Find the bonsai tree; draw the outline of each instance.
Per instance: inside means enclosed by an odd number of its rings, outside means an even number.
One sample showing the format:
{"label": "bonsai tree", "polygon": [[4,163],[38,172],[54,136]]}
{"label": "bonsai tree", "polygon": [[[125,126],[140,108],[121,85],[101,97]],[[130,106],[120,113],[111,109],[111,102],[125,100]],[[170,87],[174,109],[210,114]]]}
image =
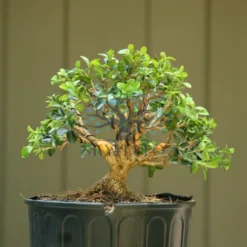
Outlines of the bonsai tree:
{"label": "bonsai tree", "polygon": [[[187,93],[181,93],[184,88],[191,88],[191,84],[185,81],[188,75],[182,66],[178,68],[172,66],[173,57],[167,56],[165,52],[161,52],[159,57],[150,57],[145,46],[136,51],[133,45],[129,45],[127,49],[121,49],[116,57],[113,49],[100,55],[104,59],[94,59],[90,61],[87,57],[82,56],[84,67],[79,60],[75,63],[75,67],[69,70],[62,69],[51,78],[51,84],[59,87],[63,90],[63,94],[54,94],[48,98],[48,114],[39,127],[34,130],[28,125],[28,145],[22,148],[22,157],[25,158],[34,153],[41,159],[46,155],[53,156],[56,150],[61,150],[69,143],[79,143],[83,156],[92,149],[97,149],[108,163],[109,173],[89,189],[81,193],[81,200],[88,199],[87,195],[91,195],[100,191],[102,195],[110,195],[113,200],[141,200],[139,196],[128,190],[126,182],[130,170],[136,167],[141,166],[148,170],[148,175],[152,177],[156,170],[160,170],[171,164],[180,164],[188,167],[192,173],[196,173],[201,167],[205,178],[209,168],[221,168],[228,170],[234,148],[220,148],[209,138],[216,126],[214,119],[210,118],[207,110],[200,106],[196,106],[191,96]],[[94,112],[93,116],[101,121],[101,125],[94,126],[98,128],[109,126],[115,131],[115,141],[101,139],[92,132],[87,124],[88,116],[85,111],[89,108]],[[157,143],[150,138],[149,132],[158,132],[162,141]]]}

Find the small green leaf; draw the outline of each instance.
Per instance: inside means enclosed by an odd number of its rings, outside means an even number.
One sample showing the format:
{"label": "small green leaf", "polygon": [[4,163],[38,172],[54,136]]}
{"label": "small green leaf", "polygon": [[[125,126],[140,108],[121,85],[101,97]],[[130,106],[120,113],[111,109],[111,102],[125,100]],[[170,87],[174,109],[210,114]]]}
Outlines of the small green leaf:
{"label": "small green leaf", "polygon": [[100,64],[100,59],[94,59],[90,62],[90,66],[99,66]]}
{"label": "small green leaf", "polygon": [[195,110],[188,107],[185,109],[185,111],[186,115],[194,121],[198,119],[198,115],[196,111]]}
{"label": "small green leaf", "polygon": [[40,152],[38,156],[40,160],[43,160],[44,159],[44,155],[41,151],[41,154]]}
{"label": "small green leaf", "polygon": [[130,53],[129,52],[129,50],[127,49],[122,49],[118,51],[118,54],[122,55]]}
{"label": "small green leaf", "polygon": [[22,158],[27,158],[29,155],[29,150],[27,146],[26,146],[22,148],[21,153]]}
{"label": "small green leaf", "polygon": [[129,49],[130,53],[133,53],[134,51],[134,45],[133,44],[129,44],[128,47],[128,51]]}
{"label": "small green leaf", "polygon": [[81,146],[81,157],[83,158],[88,154],[90,154],[92,147],[92,145],[87,143],[83,143]]}
{"label": "small green leaf", "polygon": [[215,121],[213,120],[215,119],[210,119],[209,124],[210,127],[214,129],[214,127],[215,129],[217,125]]}
{"label": "small green leaf", "polygon": [[120,102],[112,95],[114,94],[108,94],[107,99],[107,100],[110,104],[114,106],[118,104]]}
{"label": "small green leaf", "polygon": [[191,168],[191,173],[194,174],[199,170],[199,165],[195,163],[194,163]]}
{"label": "small green leaf", "polygon": [[212,159],[207,163],[206,162],[206,167],[209,168],[210,168],[214,169],[219,167],[219,164],[221,160],[221,158],[222,157],[219,156],[215,157]]}
{"label": "small green leaf", "polygon": [[207,167],[202,167],[203,174],[204,178],[204,180],[207,180],[207,175],[208,171]]}
{"label": "small green leaf", "polygon": [[60,137],[61,136],[65,135],[68,131],[68,129],[62,128],[58,130],[57,133]]}
{"label": "small green leaf", "polygon": [[219,164],[215,162],[210,162],[206,164],[207,169],[208,168],[212,168],[213,169],[218,168]]}
{"label": "small green leaf", "polygon": [[156,166],[156,169],[159,170],[163,170],[164,168],[164,166]]}
{"label": "small green leaf", "polygon": [[181,160],[181,164],[185,166],[192,166],[192,163],[190,161],[186,160]]}
{"label": "small green leaf", "polygon": [[117,88],[122,91],[124,91],[127,85],[125,84],[127,83],[119,82],[117,84]]}
{"label": "small green leaf", "polygon": [[166,126],[168,130],[172,130],[176,128],[177,124],[177,120],[175,119],[168,119],[165,123]]}
{"label": "small green leaf", "polygon": [[54,75],[51,79],[51,84],[54,85],[61,83],[60,82],[60,81],[57,75]]}
{"label": "small green leaf", "polygon": [[157,119],[161,117],[163,114],[163,108],[161,107],[159,107],[156,112],[156,117]]}
{"label": "small green leaf", "polygon": [[77,141],[77,137],[74,131],[73,130],[69,130],[66,134],[67,136],[67,140],[71,143],[75,143]]}
{"label": "small green leaf", "polygon": [[95,106],[96,111],[97,110],[100,110],[105,104],[106,103],[105,100],[101,100],[97,102]]}
{"label": "small green leaf", "polygon": [[27,131],[33,133],[35,131],[29,126],[27,126]]}
{"label": "small green leaf", "polygon": [[62,76],[63,77],[67,77],[67,73],[65,69],[63,68],[62,67],[58,73],[58,75]]}
{"label": "small green leaf", "polygon": [[55,76],[52,76],[51,81],[57,81],[58,80],[58,76],[57,75],[53,75]]}
{"label": "small green leaf", "polygon": [[67,85],[65,84],[67,83],[62,83],[59,87],[62,89],[67,91],[68,89]]}
{"label": "small green leaf", "polygon": [[75,67],[79,69],[80,67],[81,69],[81,62],[78,60],[77,62],[76,60]]}
{"label": "small green leaf", "polygon": [[220,151],[223,153],[228,154],[229,154],[229,155],[234,153],[235,149],[234,151],[234,148],[222,148]]}
{"label": "small green leaf", "polygon": [[140,88],[140,82],[139,81],[129,80],[128,83],[129,84],[136,90]]}
{"label": "small green leaf", "polygon": [[82,149],[81,152],[81,158],[83,158],[88,154],[91,152],[85,149]]}
{"label": "small green leaf", "polygon": [[148,166],[148,177],[151,177],[149,178],[153,177],[154,173],[156,169],[156,167],[154,166]]}
{"label": "small green leaf", "polygon": [[190,88],[192,87],[190,83],[186,82],[183,83],[185,87]]}
{"label": "small green leaf", "polygon": [[141,46],[140,52],[143,56],[144,55],[147,53],[147,47],[143,46],[142,48]]}
{"label": "small green leaf", "polygon": [[231,160],[227,158],[222,161],[222,167],[225,168],[223,169],[227,171],[230,167],[231,161]]}
{"label": "small green leaf", "polygon": [[161,56],[159,57],[166,58],[166,53],[165,52],[161,52],[160,55]]}
{"label": "small green leaf", "polygon": [[69,119],[75,114],[75,110],[74,109],[70,111],[67,113],[67,119]]}
{"label": "small green leaf", "polygon": [[98,77],[99,75],[99,78],[103,78],[104,76],[104,72],[105,72],[102,66],[100,65],[95,65],[93,68],[93,69],[96,73]]}
{"label": "small green leaf", "polygon": [[203,151],[202,156],[203,161],[205,161],[209,159],[210,158],[208,152],[207,151]]}
{"label": "small green leaf", "polygon": [[165,58],[168,60],[172,60],[175,61],[177,60],[173,57],[169,56]]}
{"label": "small green leaf", "polygon": [[108,58],[112,58],[114,55],[114,51],[115,50],[111,49],[107,51]]}
{"label": "small green leaf", "polygon": [[75,123],[73,120],[69,119],[68,118],[67,123],[72,129]]}
{"label": "small green leaf", "polygon": [[198,114],[202,115],[206,115],[206,116],[210,114],[208,112],[204,107],[198,106],[195,108],[198,110]]}
{"label": "small green leaf", "polygon": [[188,73],[186,72],[182,72],[182,76],[181,74],[182,78],[187,78],[188,77]]}
{"label": "small green leaf", "polygon": [[203,142],[201,142],[199,146],[199,149],[202,151],[204,151],[206,147],[206,144]]}
{"label": "small green leaf", "polygon": [[55,148],[51,149],[48,149],[48,155],[51,157],[54,155],[56,150],[55,149]]}
{"label": "small green leaf", "polygon": [[179,106],[178,109],[181,114],[183,114],[185,112],[185,108],[181,106]]}
{"label": "small green leaf", "polygon": [[205,150],[208,152],[215,152],[216,149],[214,145],[212,143],[210,146],[210,144],[206,146]]}
{"label": "small green leaf", "polygon": [[84,108],[85,107],[81,104],[79,104],[75,106],[75,109],[79,111],[79,112],[83,112],[82,111]]}
{"label": "small green leaf", "polygon": [[102,56],[106,58],[108,57],[107,54],[103,53],[98,53],[99,56]]}
{"label": "small green leaf", "polygon": [[90,62],[88,58],[84,56],[80,56],[84,61],[87,65],[88,67],[90,63]]}

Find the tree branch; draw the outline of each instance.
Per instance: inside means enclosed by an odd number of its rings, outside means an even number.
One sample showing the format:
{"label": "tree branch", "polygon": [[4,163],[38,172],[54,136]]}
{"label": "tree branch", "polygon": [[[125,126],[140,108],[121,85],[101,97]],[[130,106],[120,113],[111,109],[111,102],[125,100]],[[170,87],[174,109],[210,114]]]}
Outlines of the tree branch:
{"label": "tree branch", "polygon": [[161,166],[165,167],[168,166],[169,163],[168,162],[170,158],[170,154],[163,154],[165,155],[157,156],[148,156],[146,155],[141,157],[139,156],[136,161],[134,166],[136,167],[137,166],[149,165],[150,166]]}
{"label": "tree branch", "polygon": [[96,110],[96,114],[88,114],[88,116],[93,117],[99,118],[100,119],[104,121],[105,121],[109,120],[104,116],[101,116],[98,112],[98,110]]}
{"label": "tree branch", "polygon": [[171,152],[167,154],[167,152],[165,153],[164,151],[171,147],[175,145],[175,143],[171,144],[167,142],[168,143],[160,143],[146,153],[143,154],[139,156],[138,157],[137,161],[138,160],[137,164],[139,165],[148,163],[152,162],[156,163],[159,162],[164,163],[165,166],[166,164],[166,163],[169,159],[171,155]]}
{"label": "tree branch", "polygon": [[96,125],[91,125],[87,124],[88,127],[95,128],[102,128],[110,125],[108,124],[110,123],[104,123],[106,124]]}
{"label": "tree branch", "polygon": [[130,99],[127,100],[128,115],[128,122],[130,122],[131,121],[133,117],[134,103],[130,101]]}
{"label": "tree branch", "polygon": [[107,100],[107,105],[112,111],[112,112],[116,114],[119,119],[119,123],[117,124],[116,124],[114,115],[111,117],[114,118],[113,121],[111,121],[112,124],[111,125],[116,132],[119,132],[120,128],[121,130],[121,125],[126,122],[127,118],[124,115],[119,109],[117,105],[115,107],[111,106],[109,102]]}
{"label": "tree branch", "polygon": [[113,156],[114,154],[113,150],[113,146],[111,143],[104,140],[98,139],[88,131],[84,125],[82,118],[79,111],[76,112],[77,119],[79,124],[78,125],[74,125],[74,128],[82,142],[85,142],[90,143],[94,146],[98,147],[102,153],[102,154],[104,157],[109,156]]}

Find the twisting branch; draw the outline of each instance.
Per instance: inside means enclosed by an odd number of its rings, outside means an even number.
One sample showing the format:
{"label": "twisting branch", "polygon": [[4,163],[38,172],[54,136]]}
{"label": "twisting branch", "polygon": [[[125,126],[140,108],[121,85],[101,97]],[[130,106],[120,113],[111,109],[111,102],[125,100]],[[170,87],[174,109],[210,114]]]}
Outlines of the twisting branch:
{"label": "twisting branch", "polygon": [[97,128],[101,128],[105,127],[109,125],[111,125],[111,120],[105,116],[103,116],[105,115],[101,116],[98,110],[96,110],[96,114],[89,114],[88,116],[99,118],[99,119],[105,121],[103,122],[107,122],[103,124],[96,126],[98,125],[91,125],[87,124],[88,127]]}
{"label": "twisting branch", "polygon": [[104,87],[105,93],[107,93],[108,86],[107,83],[107,79],[105,78],[101,81]]}
{"label": "twisting branch", "polygon": [[110,125],[108,124],[110,123],[104,123],[106,124],[96,125],[91,125],[87,124],[88,127],[95,128],[103,128]]}
{"label": "twisting branch", "polygon": [[170,132],[167,138],[166,143],[167,144],[169,144],[173,136],[174,132],[173,130],[171,131]]}
{"label": "twisting branch", "polygon": [[[164,117],[156,118],[155,120],[155,116],[156,115],[152,116],[153,117],[149,119],[152,120],[148,122],[153,124],[152,125],[147,127],[147,128],[151,128],[151,129],[155,128],[159,128],[160,127],[159,124],[160,124],[166,120],[166,117],[162,116]],[[166,112],[167,108],[168,109],[172,102],[171,98],[171,96],[168,100],[167,104],[163,107],[162,111],[165,112]],[[154,112],[153,114],[155,114]]]}
{"label": "twisting branch", "polygon": [[113,147],[112,143],[108,142],[104,140],[98,139],[87,130],[83,122],[81,115],[79,111],[76,111],[77,121],[78,119],[78,124],[73,126],[75,127],[74,128],[82,142],[85,142],[90,143],[94,146],[99,148],[102,153],[102,155],[106,157],[109,156],[113,156]]}
{"label": "twisting branch", "polygon": [[88,116],[93,117],[99,118],[100,119],[104,121],[105,121],[109,120],[104,116],[101,116],[98,111],[99,110],[96,110],[96,114],[88,114]]}
{"label": "twisting branch", "polygon": [[126,104],[128,109],[128,122],[130,122],[132,120],[134,112],[134,103],[130,101],[132,100],[128,99]]}
{"label": "twisting branch", "polygon": [[58,146],[59,150],[62,150],[69,142],[67,140],[63,142],[62,145]]}
{"label": "twisting branch", "polygon": [[165,167],[169,164],[168,162],[170,158],[170,154],[157,155],[153,155],[151,156],[146,154],[147,155],[138,156],[134,166],[141,166],[145,165],[152,166],[161,166]]}
{"label": "twisting branch", "polygon": [[108,99],[107,101],[107,105],[112,111],[112,112],[116,114],[119,119],[118,129],[119,128],[120,130],[120,126],[122,122],[123,124],[126,120],[126,117],[124,115],[119,109],[117,105],[114,107],[108,102]]}
{"label": "twisting branch", "polygon": [[139,156],[137,164],[141,164],[141,163],[145,164],[151,162],[157,163],[158,162],[163,162],[165,167],[166,164],[167,166],[167,159],[168,161],[172,153],[171,152],[168,154],[164,151],[176,145],[175,143],[170,143],[172,139],[174,131],[170,131],[169,135],[167,137],[166,141],[158,144],[152,149],[148,151],[148,152],[144,154]]}
{"label": "twisting branch", "polygon": [[151,96],[147,99],[147,102],[150,102],[151,100],[161,98],[161,94],[155,94]]}

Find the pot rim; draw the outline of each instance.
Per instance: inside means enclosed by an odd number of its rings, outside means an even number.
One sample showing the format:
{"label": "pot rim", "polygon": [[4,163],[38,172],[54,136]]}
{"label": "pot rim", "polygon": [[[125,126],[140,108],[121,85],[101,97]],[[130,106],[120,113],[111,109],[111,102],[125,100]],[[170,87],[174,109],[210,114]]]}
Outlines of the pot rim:
{"label": "pot rim", "polygon": [[[38,200],[30,198],[28,199],[24,199],[25,204],[29,205],[30,206],[56,208],[76,208],[80,209],[84,208],[97,209],[104,208],[104,204],[103,203],[91,202],[85,202],[67,201],[45,200]],[[182,208],[186,208],[184,207],[190,208],[194,206],[195,206],[196,202],[195,200],[189,200],[191,201],[171,202],[132,202],[126,202],[113,204],[115,208],[132,208],[134,207],[142,209],[152,208],[154,209],[167,208],[165,209]]]}

